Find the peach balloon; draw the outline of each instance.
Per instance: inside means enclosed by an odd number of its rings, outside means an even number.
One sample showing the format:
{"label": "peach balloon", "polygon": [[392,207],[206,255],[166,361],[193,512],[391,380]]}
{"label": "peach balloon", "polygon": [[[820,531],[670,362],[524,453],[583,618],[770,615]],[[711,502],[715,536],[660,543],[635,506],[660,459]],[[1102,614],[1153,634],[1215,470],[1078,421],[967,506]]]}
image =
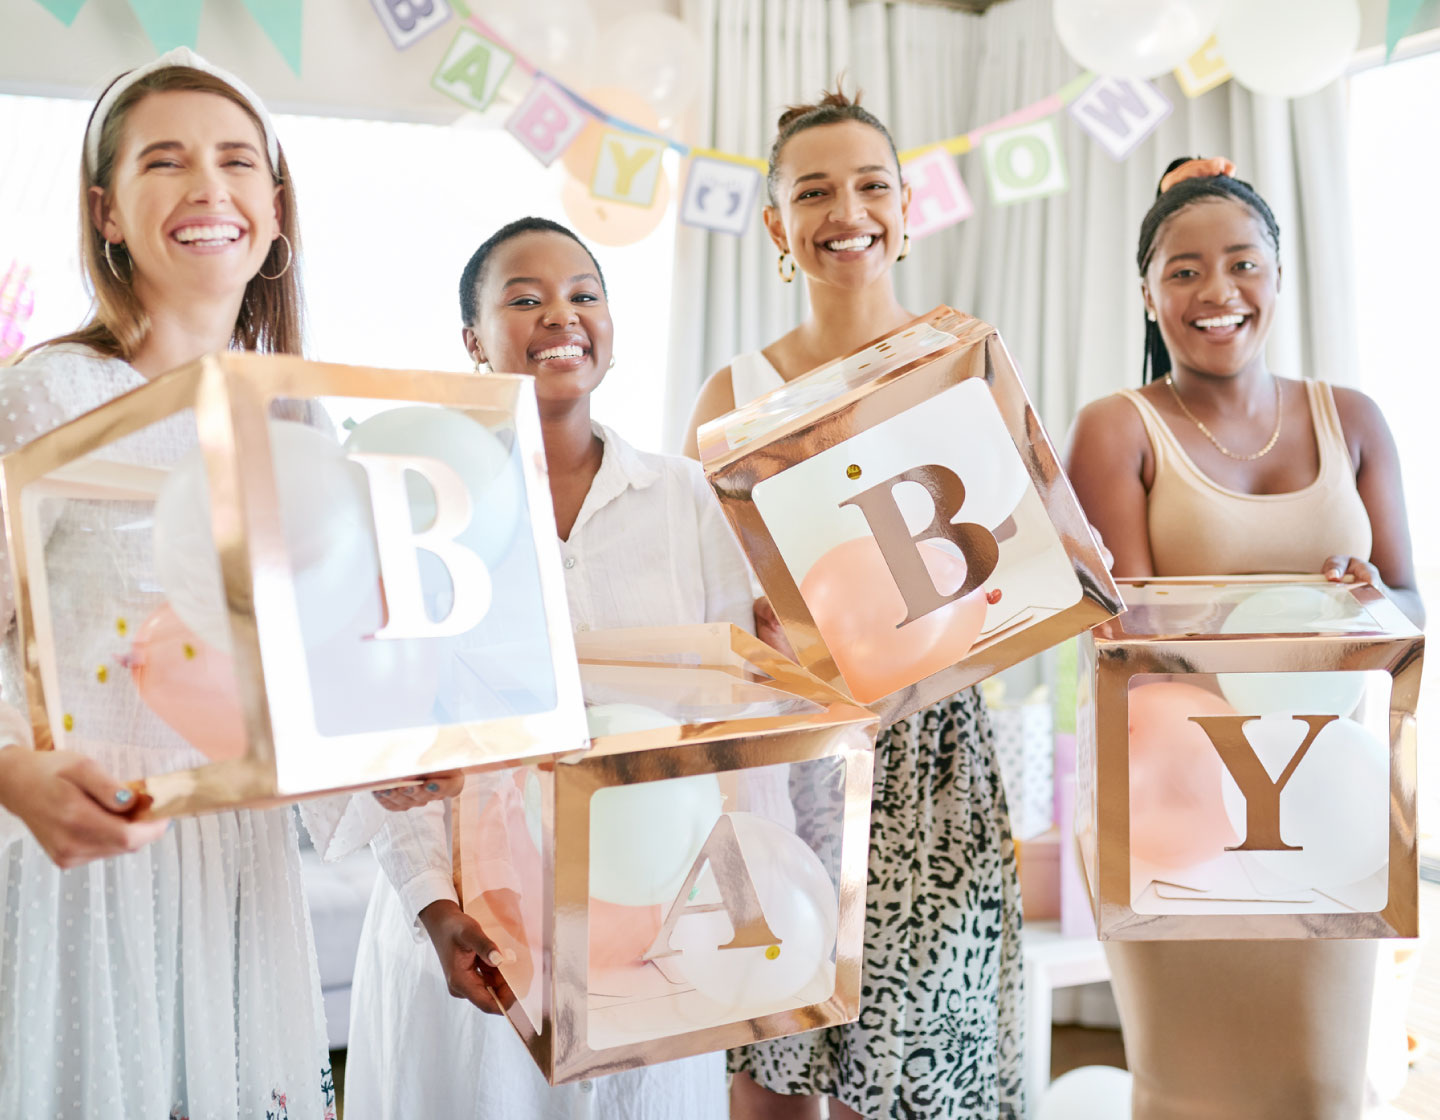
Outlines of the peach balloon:
{"label": "peach balloon", "polygon": [[[868,536],[838,544],[814,562],[799,589],[854,699],[867,704],[957,663],[967,655],[982,629],[988,607],[983,586],[901,627],[907,606],[875,540]],[[967,562],[928,539],[917,546],[936,589],[943,595],[951,594],[964,584]]]}
{"label": "peach balloon", "polygon": [[606,246],[623,246],[638,242],[655,230],[665,217],[669,204],[671,192],[668,173],[661,167],[651,206],[646,207],[596,198],[591,195],[588,184],[568,178],[562,189],[562,202],[575,230],[590,241]]}
{"label": "peach balloon", "polygon": [[[595,87],[584,92],[584,97],[599,108],[635,126],[655,131],[659,130],[659,118],[644,97],[627,89],[615,87]],[[588,189],[595,170],[601,136],[613,126],[587,115],[587,123],[563,154],[562,160],[567,171]]]}
{"label": "peach balloon", "polygon": [[1222,792],[1223,763],[1211,741],[1191,716],[1234,715],[1234,710],[1221,696],[1192,685],[1173,682],[1155,682],[1131,688],[1128,709],[1129,753],[1130,850],[1132,857],[1164,868],[1181,869],[1214,859],[1238,840],[1226,814]]}
{"label": "peach balloon", "polygon": [[155,611],[138,629],[127,660],[135,687],[143,702],[162,720],[213,762],[241,758],[248,749],[244,715],[236,689],[232,657],[204,643],[184,624],[168,604]]}

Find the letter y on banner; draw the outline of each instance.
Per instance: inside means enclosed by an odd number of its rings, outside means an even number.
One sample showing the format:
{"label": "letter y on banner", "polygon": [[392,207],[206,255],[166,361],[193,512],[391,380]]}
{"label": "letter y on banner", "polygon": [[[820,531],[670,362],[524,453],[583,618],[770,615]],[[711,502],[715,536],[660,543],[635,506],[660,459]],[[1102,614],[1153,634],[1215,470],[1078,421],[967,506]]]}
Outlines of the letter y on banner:
{"label": "letter y on banner", "polygon": [[592,197],[649,208],[655,197],[666,144],[662,141],[616,129],[602,133],[597,159],[590,186]]}

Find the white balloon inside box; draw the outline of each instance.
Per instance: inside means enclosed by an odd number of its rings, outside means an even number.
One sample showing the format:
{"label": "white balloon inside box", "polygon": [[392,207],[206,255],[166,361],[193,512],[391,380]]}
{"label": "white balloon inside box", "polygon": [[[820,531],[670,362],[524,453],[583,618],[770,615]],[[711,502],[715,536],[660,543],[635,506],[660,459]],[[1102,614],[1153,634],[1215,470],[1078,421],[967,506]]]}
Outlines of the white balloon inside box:
{"label": "white balloon inside box", "polygon": [[[80,752],[159,747],[147,757],[185,760],[178,768],[130,776],[142,815],[163,816],[279,802],[349,788],[392,785],[421,773],[509,761],[587,742],[548,496],[535,459],[541,445],[532,385],[527,379],[333,366],[289,357],[225,353],[169,372],[5,457],[7,516],[17,535],[22,595],[17,621],[26,637],[33,704],[48,712],[57,746]],[[365,416],[343,440],[326,419]]]}
{"label": "white balloon inside box", "polygon": [[1122,607],[1090,529],[1062,474],[1052,445],[1027,398],[1019,373],[992,326],[943,306],[825,366],[820,367],[702,427],[698,438],[705,470],[803,666],[892,722],[1113,616]]}
{"label": "white balloon inside box", "polygon": [[1101,938],[1411,937],[1416,926],[1415,715],[1424,639],[1384,593],[1370,586],[1271,577],[1121,581],[1129,611],[1081,643],[1086,659],[1079,702],[1076,829]]}
{"label": "white balloon inside box", "polygon": [[499,969],[515,1000],[506,1012],[548,1080],[559,1084],[612,1068],[700,1053],[848,1019],[858,1013],[859,958],[876,719],[869,713],[743,631],[727,624],[583,632],[576,639],[591,736],[589,749],[526,768],[512,779],[485,776],[468,784],[456,814],[457,890],[467,911],[500,934],[514,958]]}

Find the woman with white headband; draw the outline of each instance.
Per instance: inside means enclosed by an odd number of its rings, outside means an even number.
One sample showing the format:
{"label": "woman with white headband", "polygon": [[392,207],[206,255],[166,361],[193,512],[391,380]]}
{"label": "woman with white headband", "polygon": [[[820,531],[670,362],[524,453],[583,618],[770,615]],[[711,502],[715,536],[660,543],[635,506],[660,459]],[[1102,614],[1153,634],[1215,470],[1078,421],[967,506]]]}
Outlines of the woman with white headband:
{"label": "woman with white headband", "polygon": [[[0,704],[0,1117],[266,1117],[319,1120],[336,1115],[315,961],[303,899],[293,813],[286,810],[236,811],[163,823],[131,822],[132,793],[116,780],[198,765],[203,759],[142,706],[125,673],[103,674],[76,715],[75,735],[93,734],[94,752],[32,751],[19,668],[11,636],[0,653],[7,704]],[[88,125],[82,171],[82,257],[96,296],[92,319],[79,330],[38,347],[0,377],[0,451],[4,451],[208,352],[231,348],[298,353],[301,339],[295,202],[287,168],[265,108],[239,80],[181,48],[116,80],[102,97]],[[126,573],[141,568],[149,534],[128,533],[116,517],[72,504],[47,538],[58,627],[65,626],[64,602],[99,596],[122,617],[146,609]],[[114,457],[150,466],[167,467],[194,445],[189,425],[170,420],[130,437]],[[0,626],[12,636],[15,606],[7,575],[1,575]]]}

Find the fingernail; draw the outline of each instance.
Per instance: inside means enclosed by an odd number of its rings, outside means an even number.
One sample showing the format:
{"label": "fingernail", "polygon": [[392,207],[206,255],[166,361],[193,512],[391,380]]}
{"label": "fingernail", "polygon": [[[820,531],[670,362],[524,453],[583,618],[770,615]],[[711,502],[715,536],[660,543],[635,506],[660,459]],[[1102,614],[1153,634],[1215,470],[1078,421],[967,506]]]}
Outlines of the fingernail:
{"label": "fingernail", "polygon": [[127,805],[133,800],[133,791],[123,788],[116,791],[114,795],[115,802],[120,805]]}
{"label": "fingernail", "polygon": [[437,782],[432,781],[427,783],[425,787],[427,791],[433,793],[438,791],[440,787]]}
{"label": "fingernail", "polygon": [[498,966],[506,962],[504,954],[500,950],[496,949],[490,952],[487,958],[488,963],[492,966]]}

